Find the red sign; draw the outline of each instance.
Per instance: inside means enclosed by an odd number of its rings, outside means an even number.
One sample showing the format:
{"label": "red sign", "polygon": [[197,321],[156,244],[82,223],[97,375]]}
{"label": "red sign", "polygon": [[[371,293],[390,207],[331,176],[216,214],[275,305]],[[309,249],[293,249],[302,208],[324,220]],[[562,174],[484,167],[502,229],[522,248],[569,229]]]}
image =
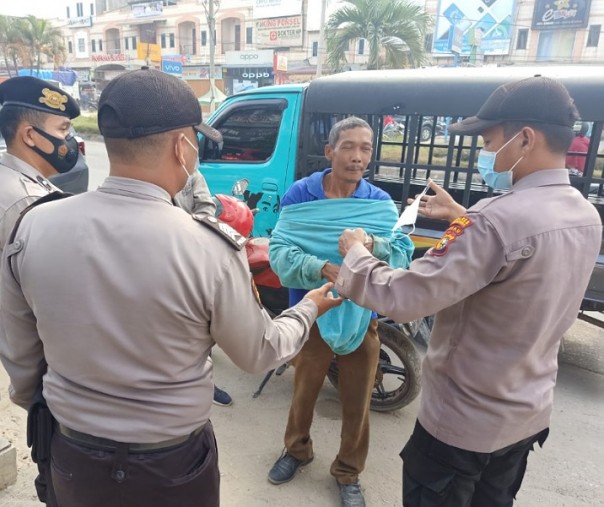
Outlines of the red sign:
{"label": "red sign", "polygon": [[125,54],[121,53],[117,54],[93,54],[91,58],[93,62],[94,61],[125,61],[127,58]]}

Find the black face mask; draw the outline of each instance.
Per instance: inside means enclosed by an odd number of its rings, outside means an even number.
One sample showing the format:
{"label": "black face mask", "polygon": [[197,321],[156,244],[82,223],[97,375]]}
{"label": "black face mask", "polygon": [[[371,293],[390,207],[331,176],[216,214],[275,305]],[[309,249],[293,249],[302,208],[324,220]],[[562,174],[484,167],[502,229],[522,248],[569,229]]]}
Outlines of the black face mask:
{"label": "black face mask", "polygon": [[78,144],[73,134],[69,134],[65,139],[57,138],[34,126],[33,129],[52,143],[54,148],[50,154],[44,152],[35,146],[30,147],[51,165],[60,173],[65,173],[72,169],[78,161],[79,149]]}

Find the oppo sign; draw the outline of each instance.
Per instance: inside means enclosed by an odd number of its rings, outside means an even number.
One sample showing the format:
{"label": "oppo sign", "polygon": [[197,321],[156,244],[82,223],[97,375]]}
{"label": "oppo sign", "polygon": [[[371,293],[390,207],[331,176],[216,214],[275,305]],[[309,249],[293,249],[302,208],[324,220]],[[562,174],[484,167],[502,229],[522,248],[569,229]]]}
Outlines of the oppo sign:
{"label": "oppo sign", "polygon": [[241,74],[241,77],[247,79],[251,79],[270,78],[271,74],[267,72],[256,72],[258,73],[250,72],[245,72]]}
{"label": "oppo sign", "polygon": [[227,51],[225,55],[225,66],[243,67],[243,66],[266,67],[273,67],[273,57],[274,53],[273,50],[259,50],[257,51]]}

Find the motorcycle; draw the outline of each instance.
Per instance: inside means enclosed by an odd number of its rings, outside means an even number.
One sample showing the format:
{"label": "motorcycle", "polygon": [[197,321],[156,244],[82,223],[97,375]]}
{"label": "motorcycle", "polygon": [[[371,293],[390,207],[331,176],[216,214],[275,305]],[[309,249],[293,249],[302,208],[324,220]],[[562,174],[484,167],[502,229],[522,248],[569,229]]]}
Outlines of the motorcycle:
{"label": "motorcycle", "polygon": [[[419,394],[421,385],[421,357],[414,343],[421,348],[427,345],[430,332],[428,320],[422,319],[409,323],[397,323],[385,317],[378,317],[378,333],[381,344],[374,388],[371,399],[370,408],[375,411],[385,412],[399,409],[411,403]],[[264,237],[250,237],[246,244],[246,252],[251,273],[264,307],[271,317],[275,317],[288,307],[288,289],[282,286],[277,276],[270,267],[268,249],[269,239]],[[216,216],[246,237],[250,234],[253,224],[253,213],[245,203],[236,197],[218,194],[214,197],[217,207]],[[284,364],[275,370],[269,371],[252,397],[258,397],[273,374],[280,376],[290,364]],[[327,378],[334,387],[338,387],[338,369],[334,356],[327,373]],[[233,193],[237,195],[235,186]]]}

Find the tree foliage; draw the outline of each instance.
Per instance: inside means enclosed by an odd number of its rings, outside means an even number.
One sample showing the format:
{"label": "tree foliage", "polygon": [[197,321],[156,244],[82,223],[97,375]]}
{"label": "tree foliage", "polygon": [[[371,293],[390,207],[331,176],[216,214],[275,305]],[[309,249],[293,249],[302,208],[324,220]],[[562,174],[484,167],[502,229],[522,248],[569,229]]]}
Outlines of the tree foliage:
{"label": "tree foliage", "polygon": [[39,71],[42,63],[42,55],[46,55],[53,64],[55,68],[61,66],[65,60],[65,48],[61,32],[58,28],[54,27],[46,20],[30,16],[23,18],[18,18],[0,15],[0,54],[10,77],[17,72],[19,67],[34,68]]}
{"label": "tree foliage", "polygon": [[366,39],[369,51],[368,69],[389,68],[399,68],[421,65],[425,58],[425,36],[432,23],[430,15],[421,7],[409,0],[344,0],[341,7],[331,15],[327,22],[325,36],[327,44],[327,62],[333,70],[338,71],[347,63],[346,52],[358,39]]}

